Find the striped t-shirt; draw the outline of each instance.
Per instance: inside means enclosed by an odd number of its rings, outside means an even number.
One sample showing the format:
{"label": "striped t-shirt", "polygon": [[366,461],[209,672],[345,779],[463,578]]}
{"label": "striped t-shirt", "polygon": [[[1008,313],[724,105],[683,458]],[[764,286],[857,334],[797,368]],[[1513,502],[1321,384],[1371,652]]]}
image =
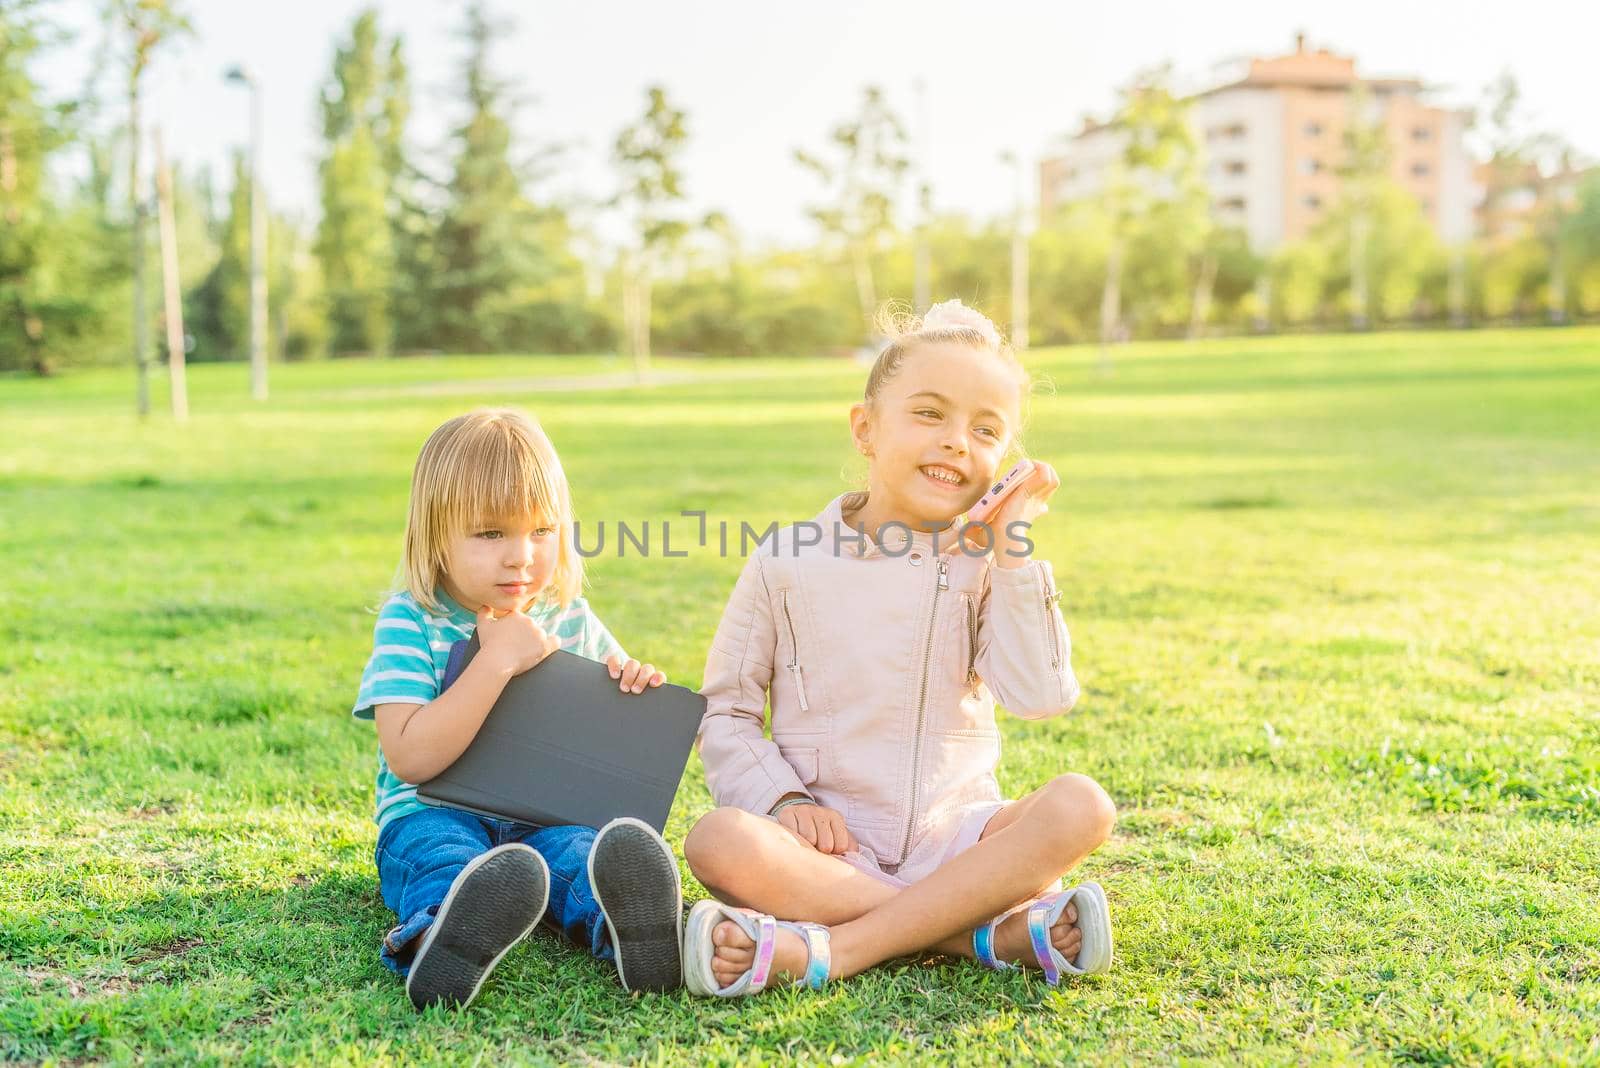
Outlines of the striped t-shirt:
{"label": "striped t-shirt", "polygon": [[[375,628],[373,652],[363,674],[353,714],[358,719],[373,720],[375,706],[388,703],[426,705],[439,696],[452,644],[473,635],[477,617],[439,590],[434,596],[449,614],[438,617],[421,606],[407,591],[394,594],[381,606]],[[601,662],[614,653],[625,656],[620,647],[581,596],[566,607],[538,602],[526,611],[540,627],[557,638],[562,649]],[[427,807],[416,798],[416,785],[404,782],[391,771],[379,745],[375,818],[380,828],[392,820]]]}

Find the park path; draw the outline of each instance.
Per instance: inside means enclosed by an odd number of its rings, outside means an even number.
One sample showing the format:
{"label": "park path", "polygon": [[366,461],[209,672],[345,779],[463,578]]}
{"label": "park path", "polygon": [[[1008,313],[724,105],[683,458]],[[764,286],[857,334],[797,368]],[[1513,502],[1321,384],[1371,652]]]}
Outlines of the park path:
{"label": "park path", "polygon": [[794,368],[742,368],[711,372],[695,371],[651,371],[642,380],[631,371],[584,375],[567,375],[423,382],[386,386],[367,386],[319,391],[325,395],[351,399],[376,399],[406,396],[447,396],[498,392],[519,393],[575,392],[763,379],[817,372],[815,368],[798,366]]}

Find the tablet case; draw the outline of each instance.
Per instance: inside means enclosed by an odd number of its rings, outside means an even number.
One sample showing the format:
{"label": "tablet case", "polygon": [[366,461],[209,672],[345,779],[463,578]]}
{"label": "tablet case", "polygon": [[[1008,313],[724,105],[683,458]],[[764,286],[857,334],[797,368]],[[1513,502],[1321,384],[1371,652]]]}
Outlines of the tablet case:
{"label": "tablet case", "polygon": [[[684,687],[664,684],[635,695],[623,693],[604,664],[558,649],[530,670],[512,677],[465,752],[440,775],[418,786],[418,797],[424,802],[540,826],[572,824],[599,827],[619,816],[633,816],[663,830],[705,708],[704,697]],[[446,690],[480,649],[477,635],[452,646],[443,685]]]}

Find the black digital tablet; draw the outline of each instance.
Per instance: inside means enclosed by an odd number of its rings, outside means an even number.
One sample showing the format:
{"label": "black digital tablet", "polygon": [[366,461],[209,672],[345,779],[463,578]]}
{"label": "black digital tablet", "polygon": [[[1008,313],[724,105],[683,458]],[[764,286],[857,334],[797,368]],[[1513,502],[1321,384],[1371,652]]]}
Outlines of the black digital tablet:
{"label": "black digital tablet", "polygon": [[[559,649],[530,670],[511,678],[470,745],[449,768],[417,788],[421,801],[536,825],[581,825],[599,827],[619,816],[635,816],[661,831],[664,827],[706,705],[703,697],[688,688],[667,684],[636,694],[623,693],[605,665]],[[480,648],[476,636],[453,647],[444,680],[447,689]]]}

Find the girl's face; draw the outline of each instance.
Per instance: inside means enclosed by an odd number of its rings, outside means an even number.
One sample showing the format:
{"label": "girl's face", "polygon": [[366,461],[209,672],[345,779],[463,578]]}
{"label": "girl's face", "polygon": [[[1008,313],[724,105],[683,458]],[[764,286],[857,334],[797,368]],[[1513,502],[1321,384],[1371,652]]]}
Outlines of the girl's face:
{"label": "girl's face", "polygon": [[869,491],[873,509],[881,521],[895,520],[924,529],[940,529],[972,506],[993,480],[1018,429],[1020,418],[1020,384],[1016,370],[993,353],[949,343],[920,346],[906,355],[897,371],[884,382],[873,402],[855,405],[850,416],[857,448],[870,458]]}
{"label": "girl's face", "polygon": [[450,540],[447,547],[445,572],[442,583],[447,593],[462,607],[475,612],[486,604],[498,615],[525,610],[547,586],[556,570],[561,534],[550,521],[542,518],[489,519]]}

